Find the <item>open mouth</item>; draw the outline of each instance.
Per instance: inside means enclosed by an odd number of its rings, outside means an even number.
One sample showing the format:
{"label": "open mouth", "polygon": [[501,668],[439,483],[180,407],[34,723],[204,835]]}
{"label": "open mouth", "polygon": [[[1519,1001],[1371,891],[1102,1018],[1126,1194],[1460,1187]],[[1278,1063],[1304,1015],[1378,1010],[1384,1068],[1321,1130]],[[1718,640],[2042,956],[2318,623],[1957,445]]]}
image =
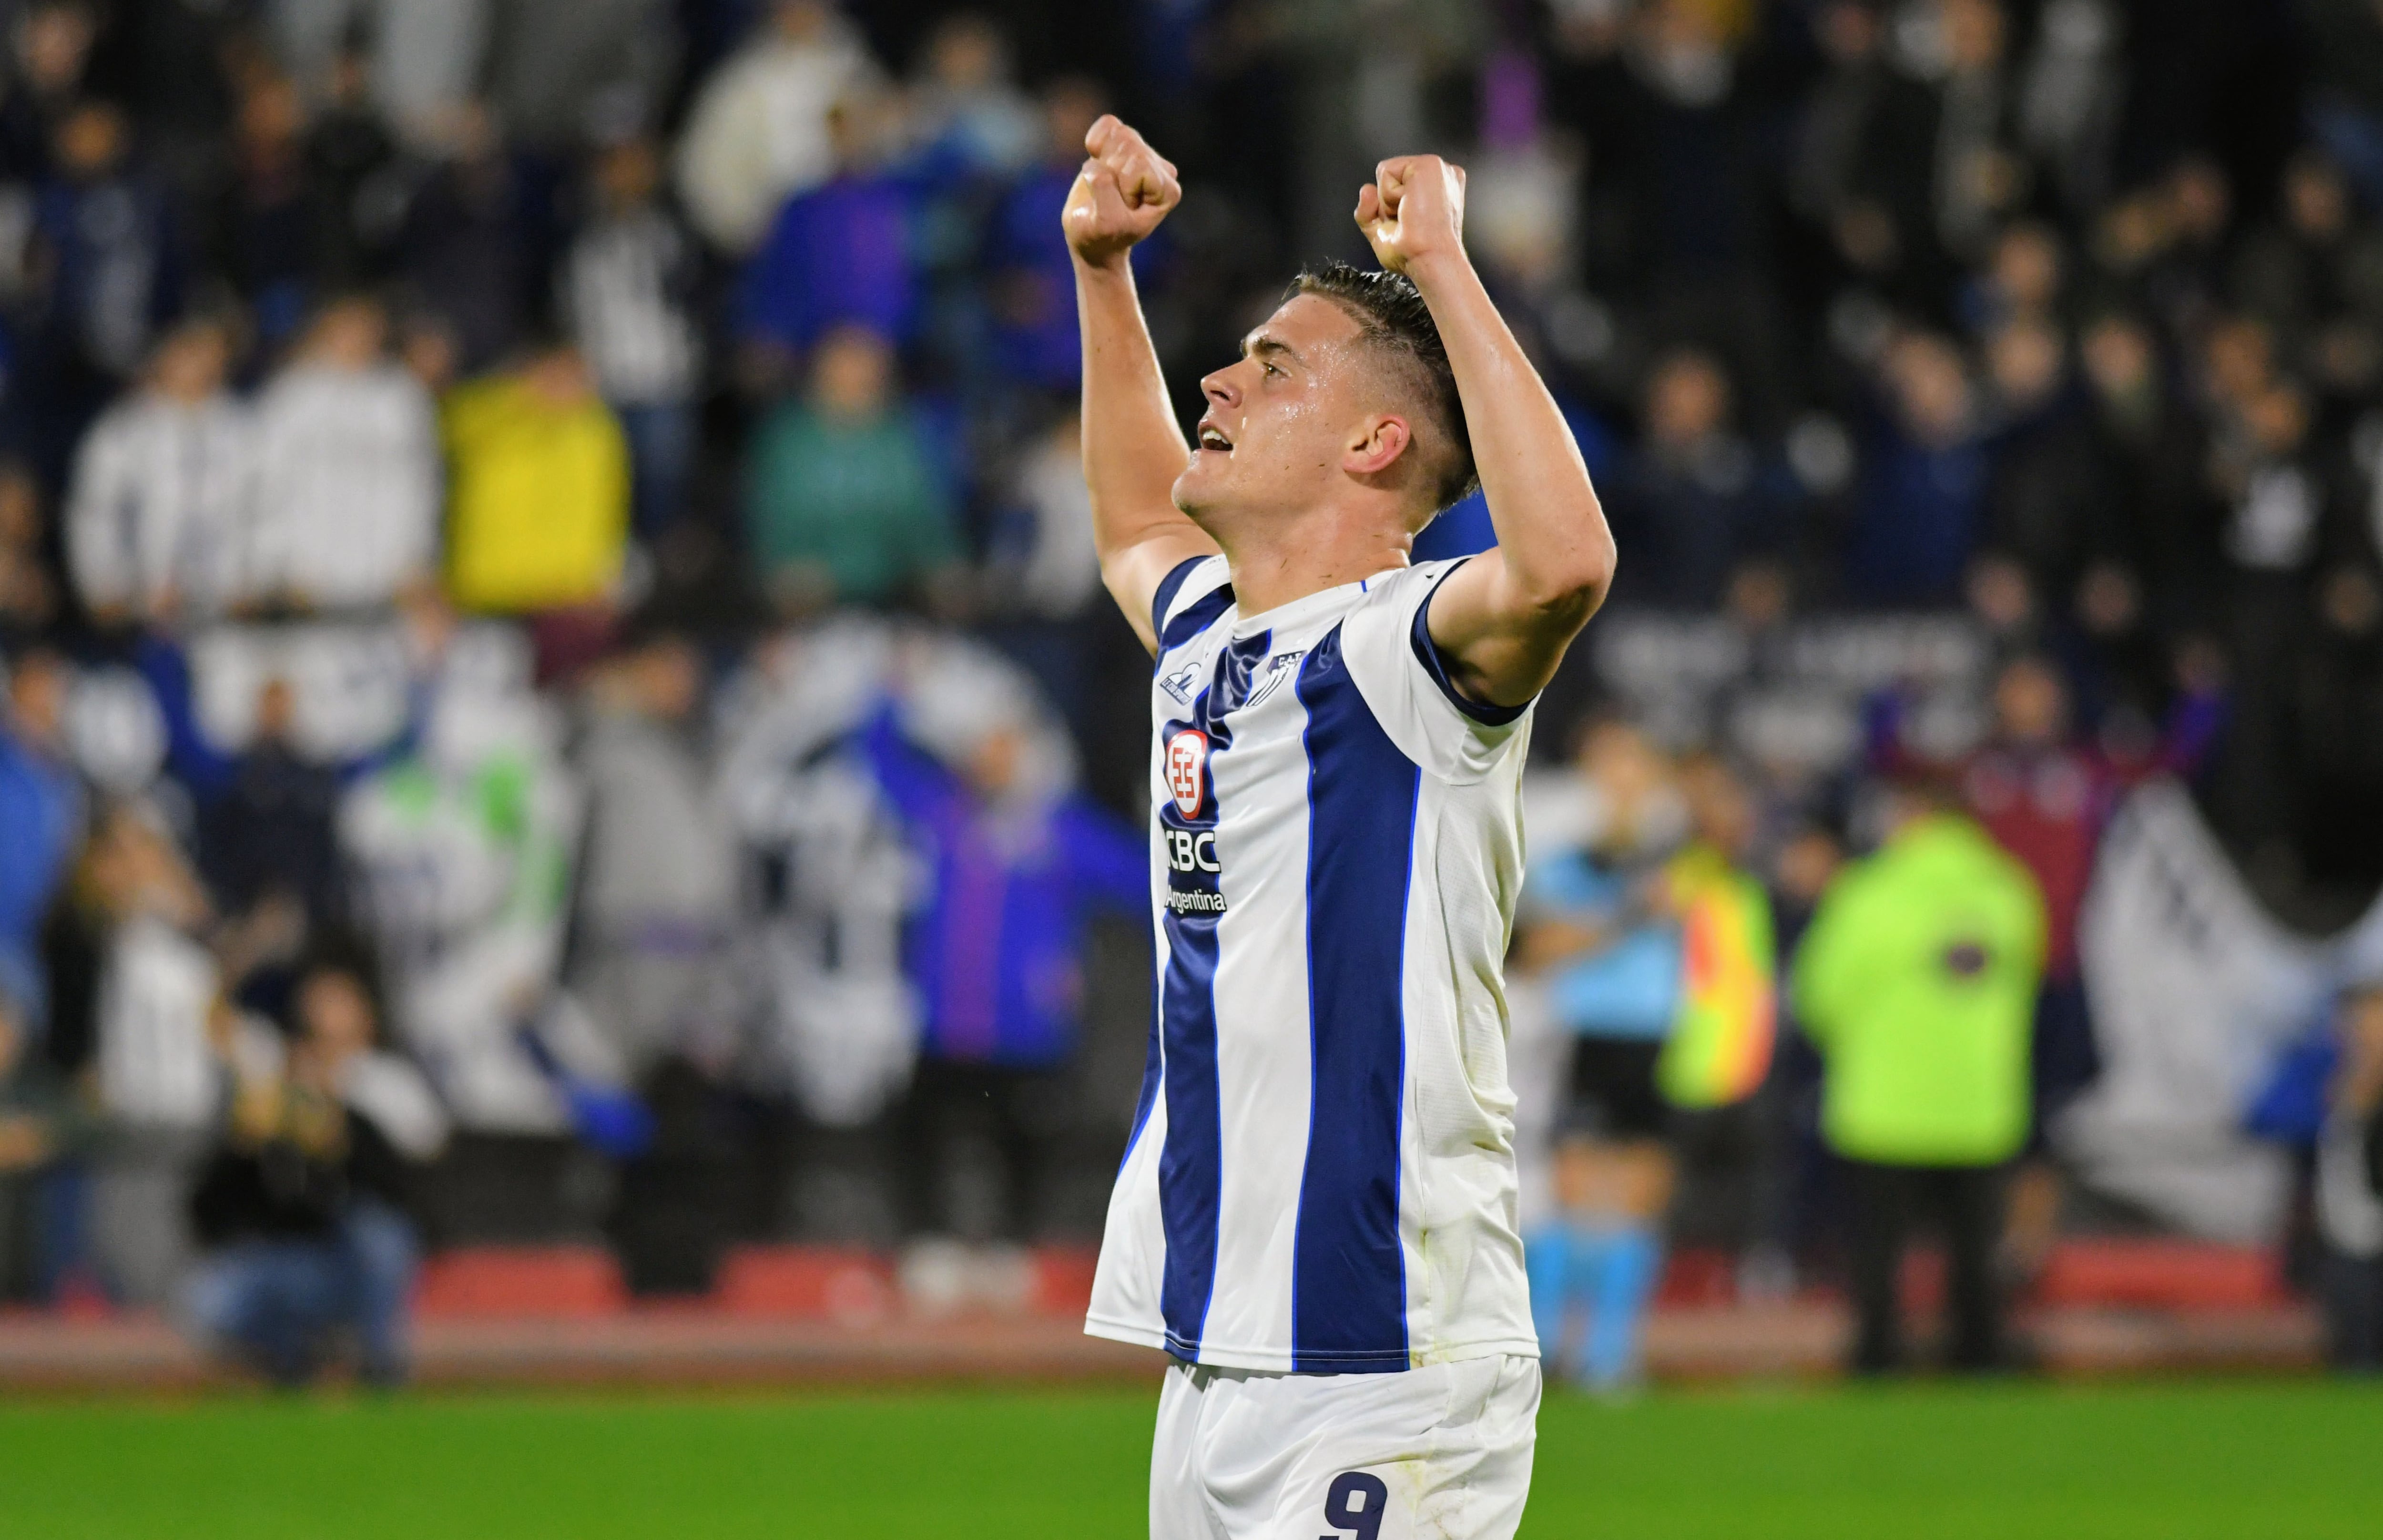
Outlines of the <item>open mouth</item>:
{"label": "open mouth", "polygon": [[1204,421],[1198,425],[1198,448],[1229,453],[1233,447],[1229,438],[1212,424]]}

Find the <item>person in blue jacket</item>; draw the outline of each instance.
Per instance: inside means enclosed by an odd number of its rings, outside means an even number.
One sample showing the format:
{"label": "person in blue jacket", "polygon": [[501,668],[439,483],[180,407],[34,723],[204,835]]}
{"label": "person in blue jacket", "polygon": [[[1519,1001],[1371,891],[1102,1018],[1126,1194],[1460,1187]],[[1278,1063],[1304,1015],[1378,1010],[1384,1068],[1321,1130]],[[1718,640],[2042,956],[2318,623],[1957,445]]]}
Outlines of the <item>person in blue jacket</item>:
{"label": "person in blue jacket", "polygon": [[[906,966],[923,1006],[920,1060],[904,1120],[909,1226],[917,1235],[954,1235],[971,1241],[1031,1239],[1044,1225],[1045,1189],[1056,1152],[1077,1122],[1068,1074],[1080,1038],[1084,924],[1098,907],[1137,914],[1150,893],[1146,839],[1131,826],[1076,790],[1065,739],[1023,687],[988,669],[964,668],[878,719],[866,742],[881,789],[908,828],[920,854],[924,893],[906,932]],[[969,1201],[972,1152],[997,1150],[1004,1189],[998,1205]]]}
{"label": "person in blue jacket", "polygon": [[63,721],[68,677],[65,661],[46,649],[26,648],[6,662],[5,708],[0,708],[0,1010],[25,1038],[39,1038],[44,1027],[46,989],[39,957],[39,939],[44,918],[79,843],[82,810],[80,782],[63,755]]}

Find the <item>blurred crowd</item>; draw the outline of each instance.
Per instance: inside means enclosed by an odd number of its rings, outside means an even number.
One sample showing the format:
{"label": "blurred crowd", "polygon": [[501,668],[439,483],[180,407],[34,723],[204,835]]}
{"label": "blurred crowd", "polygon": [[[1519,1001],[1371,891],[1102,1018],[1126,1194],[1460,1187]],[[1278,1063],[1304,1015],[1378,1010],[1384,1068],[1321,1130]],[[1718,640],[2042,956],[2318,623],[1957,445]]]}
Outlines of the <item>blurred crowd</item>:
{"label": "blurred crowd", "polygon": [[[1138,1075],[1146,995],[1143,659],[1100,592],[1076,438],[1077,327],[1057,212],[1094,117],[1118,107],[1184,168],[1188,201],[1136,261],[1156,341],[1184,402],[1302,260],[1364,253],[1346,211],[1377,157],[1428,145],[1467,164],[1474,256],[1574,422],[1624,553],[1615,597],[1541,707],[1515,1051],[1548,1060],[1525,1114],[1543,1302],[1585,1301],[1578,1371],[1618,1385],[1667,1243],[1721,1248],[1757,1293],[1841,1253],[1865,1306],[1864,1366],[1892,1367],[1894,1259],[1923,1214],[1953,1237],[1957,1359],[1999,1361],[1998,1304],[2079,1204],[2043,1128],[2101,1069],[2077,930],[2105,826],[2131,786],[2179,777],[2265,906],[2298,925],[2344,924],[2383,871],[2383,12],[2366,0],[0,0],[0,1287],[6,1297],[167,1304],[275,1376],[303,1378],[344,1321],[371,1375],[402,1374],[401,1299],[426,1244],[603,1236],[640,1291],[698,1291],[736,1238],[907,1242],[922,1298],[1014,1298],[1024,1241],[1093,1232]],[[1861,978],[1857,877],[2005,892],[1969,1067],[1895,1064],[1945,1126],[1881,1130],[1842,1066],[1897,1035]],[[2371,1029],[2303,1147],[2316,1228],[2372,1356],[2383,1294]],[[1420,555],[1464,554],[1494,538],[1477,499],[1426,531]],[[1828,947],[1795,945],[1845,888]]]}

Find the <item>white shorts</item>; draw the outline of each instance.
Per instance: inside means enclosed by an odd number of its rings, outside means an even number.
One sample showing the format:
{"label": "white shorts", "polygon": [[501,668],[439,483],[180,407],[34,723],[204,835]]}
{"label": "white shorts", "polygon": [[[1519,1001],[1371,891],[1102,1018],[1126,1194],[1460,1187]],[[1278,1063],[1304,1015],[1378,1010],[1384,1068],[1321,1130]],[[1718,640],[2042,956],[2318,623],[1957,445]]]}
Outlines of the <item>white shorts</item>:
{"label": "white shorts", "polygon": [[1389,1374],[1321,1375],[1266,1373],[1170,1363],[1162,1390],[1154,1435],[1150,1497],[1151,1540],[1509,1540],[1517,1531],[1528,1493],[1542,1376],[1536,1358],[1499,1355]]}

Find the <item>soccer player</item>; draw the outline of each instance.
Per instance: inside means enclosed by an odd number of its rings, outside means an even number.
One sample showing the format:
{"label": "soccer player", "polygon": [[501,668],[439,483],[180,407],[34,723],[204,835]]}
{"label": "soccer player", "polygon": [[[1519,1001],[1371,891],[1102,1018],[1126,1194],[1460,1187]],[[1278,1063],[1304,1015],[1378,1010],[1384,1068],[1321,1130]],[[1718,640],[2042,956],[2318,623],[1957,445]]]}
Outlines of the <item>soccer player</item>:
{"label": "soccer player", "polygon": [[[1540,1378],[1515,1207],[1502,968],[1523,869],[1518,787],[1533,701],[1608,588],[1615,557],[1573,436],[1469,264],[1461,238],[1463,172],[1430,155],[1385,161],[1355,215],[1386,271],[1311,269],[1229,365],[1207,376],[1196,449],[1183,443],[1140,309],[1127,256],[1180,201],[1175,168],[1116,117],[1102,118],[1063,216],[1074,260],[1084,348],[1083,448],[1105,581],[1154,653],[1153,879],[1158,978],[1152,1042],[1131,1142],[1112,1197],[1087,1330],[1171,1353],[1157,1419],[1151,1485],[1152,1540],[1401,1540],[1413,1534],[1485,1540],[1513,1534],[1526,1499]],[[1487,492],[1499,548],[1468,561],[1410,564],[1412,538],[1477,476]]]}

